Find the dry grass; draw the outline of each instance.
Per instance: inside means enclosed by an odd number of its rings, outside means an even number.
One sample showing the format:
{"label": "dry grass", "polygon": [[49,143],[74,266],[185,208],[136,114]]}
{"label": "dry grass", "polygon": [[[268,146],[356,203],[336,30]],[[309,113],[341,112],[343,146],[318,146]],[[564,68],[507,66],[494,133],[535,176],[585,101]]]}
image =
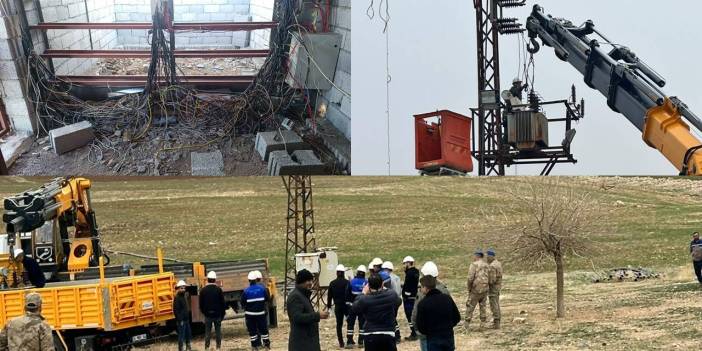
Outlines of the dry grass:
{"label": "dry grass", "polygon": [[[555,285],[551,266],[535,267],[513,264],[503,240],[497,240],[483,213],[499,207],[506,201],[503,190],[524,188],[525,178],[362,178],[314,178],[315,219],[319,246],[338,246],[343,263],[350,266],[365,264],[376,255],[396,262],[409,253],[420,261],[435,260],[461,305],[468,253],[476,247],[494,246],[502,256],[506,275],[503,295],[504,327],[501,331],[475,331],[458,337],[459,351],[477,347],[484,349],[690,349],[698,343],[699,331],[694,324],[702,314],[702,304],[695,302],[699,294],[698,284],[693,283],[686,250],[690,232],[702,225],[701,183],[691,179],[671,178],[569,178],[561,182],[566,186],[599,192],[604,215],[599,220],[608,230],[595,238],[604,246],[604,253],[590,260],[572,259],[567,260],[566,295],[567,319],[555,321],[553,307]],[[188,260],[270,258],[275,275],[280,277],[283,265],[286,194],[280,178],[215,178],[93,179],[93,199],[105,246],[112,249],[148,254],[161,245],[168,256]],[[628,265],[650,267],[666,273],[663,279],[635,283],[591,284],[585,277],[588,271]],[[226,350],[247,350],[245,330],[240,320],[225,323]],[[2,178],[0,182],[0,196],[21,191],[44,182],[34,178]],[[273,332],[276,350],[286,350],[286,322],[283,317],[280,328]],[[325,322],[322,329],[325,350],[334,349],[333,322]],[[173,343],[154,346],[152,350],[175,350]],[[511,323],[524,310],[527,323]],[[400,350],[418,350],[415,344],[402,343]]]}

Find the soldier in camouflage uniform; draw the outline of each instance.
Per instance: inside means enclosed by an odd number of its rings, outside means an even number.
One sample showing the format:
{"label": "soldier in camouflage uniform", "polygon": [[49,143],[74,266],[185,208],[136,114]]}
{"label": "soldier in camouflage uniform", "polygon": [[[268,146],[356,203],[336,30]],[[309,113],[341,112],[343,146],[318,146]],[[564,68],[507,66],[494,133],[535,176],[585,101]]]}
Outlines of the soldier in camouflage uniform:
{"label": "soldier in camouflage uniform", "polygon": [[469,275],[467,283],[467,287],[469,294],[469,298],[466,303],[467,308],[465,318],[465,323],[464,328],[467,329],[471,321],[474,310],[477,305],[480,305],[480,318],[481,322],[486,322],[485,304],[489,286],[489,265],[483,260],[484,254],[479,248],[474,254],[474,260],[469,269]]}
{"label": "soldier in camouflage uniform", "polygon": [[501,312],[499,303],[502,280],[503,270],[500,262],[496,258],[496,252],[492,249],[488,249],[487,254],[487,262],[489,266],[489,286],[488,295],[489,303],[493,319],[493,329],[500,329]]}
{"label": "soldier in camouflage uniform", "polygon": [[41,315],[41,305],[42,303],[40,295],[36,293],[29,293],[25,299],[25,315],[13,319],[9,321],[4,329],[0,333],[0,351],[55,351],[51,328]]}

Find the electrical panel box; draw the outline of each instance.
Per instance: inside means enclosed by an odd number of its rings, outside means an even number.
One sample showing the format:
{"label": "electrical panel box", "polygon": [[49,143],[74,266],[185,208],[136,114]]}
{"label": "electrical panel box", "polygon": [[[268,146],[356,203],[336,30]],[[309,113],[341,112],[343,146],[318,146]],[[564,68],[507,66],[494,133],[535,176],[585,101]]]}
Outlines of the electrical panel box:
{"label": "electrical panel box", "polygon": [[336,268],[338,264],[337,248],[320,248],[317,252],[311,253],[304,253],[296,254],[296,271],[306,269],[319,278],[319,287],[328,287],[332,280],[336,279]]}
{"label": "electrical panel box", "polygon": [[508,143],[519,150],[536,150],[548,146],[548,121],[545,115],[539,112],[525,111],[517,111],[507,116],[507,127]]}
{"label": "electrical panel box", "polygon": [[301,34],[293,36],[290,49],[290,73],[285,80],[289,85],[298,89],[323,90],[328,90],[332,88],[332,83],[334,79],[342,43],[342,35],[335,33],[312,33],[308,34]]}

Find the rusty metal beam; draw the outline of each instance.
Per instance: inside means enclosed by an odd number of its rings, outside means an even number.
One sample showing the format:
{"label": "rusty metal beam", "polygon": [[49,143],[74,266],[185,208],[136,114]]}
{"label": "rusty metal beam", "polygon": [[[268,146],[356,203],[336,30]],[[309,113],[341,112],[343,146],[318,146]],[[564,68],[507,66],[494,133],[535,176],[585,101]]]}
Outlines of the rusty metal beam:
{"label": "rusty metal beam", "polygon": [[[151,58],[151,52],[147,50],[46,50],[41,56],[48,58],[140,58],[147,59]],[[177,58],[240,58],[267,57],[269,54],[269,50],[176,50],[174,56]]]}
{"label": "rusty metal beam", "polygon": [[[56,76],[61,81],[78,85],[97,87],[134,87],[143,86],[147,81],[147,76],[109,75],[111,76]],[[255,76],[215,76],[189,75],[179,77],[181,84],[202,87],[245,88],[253,82]]]}
{"label": "rusty metal beam", "polygon": [[[254,30],[275,28],[278,22],[210,22],[208,23],[174,23],[173,27],[177,31],[250,31]],[[55,30],[71,30],[106,29],[121,29],[148,30],[152,29],[152,23],[148,22],[116,23],[59,23],[53,22],[49,23],[44,22],[30,26],[31,29],[46,30],[52,29]]]}

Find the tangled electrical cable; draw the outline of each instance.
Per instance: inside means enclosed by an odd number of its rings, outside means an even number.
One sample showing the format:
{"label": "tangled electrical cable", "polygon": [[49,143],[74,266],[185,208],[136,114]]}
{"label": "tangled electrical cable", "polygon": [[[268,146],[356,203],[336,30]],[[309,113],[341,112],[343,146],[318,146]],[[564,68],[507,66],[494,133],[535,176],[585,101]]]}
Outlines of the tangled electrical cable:
{"label": "tangled electrical cable", "polygon": [[94,161],[100,161],[106,152],[127,159],[131,151],[145,153],[154,150],[148,142],[140,151],[138,146],[129,145],[126,152],[118,147],[111,138],[117,133],[130,144],[149,138],[160,138],[171,142],[159,144],[157,152],[203,147],[237,135],[279,128],[276,114],[284,114],[295,109],[302,93],[284,82],[288,73],[291,33],[297,25],[296,12],[299,0],[280,0],[276,9],[278,27],[272,30],[270,54],[248,88],[241,94],[221,94],[207,93],[182,85],[179,75],[183,74],[176,64],[168,33],[169,14],[155,15],[150,33],[151,58],[148,70],[147,82],[141,94],[128,94],[120,98],[97,102],[83,100],[70,93],[76,86],[56,76],[45,62],[34,50],[28,30],[23,36],[23,46],[29,69],[28,81],[29,95],[40,123],[39,133],[46,134],[51,129],[85,120],[92,122],[99,139],[91,145]]}

